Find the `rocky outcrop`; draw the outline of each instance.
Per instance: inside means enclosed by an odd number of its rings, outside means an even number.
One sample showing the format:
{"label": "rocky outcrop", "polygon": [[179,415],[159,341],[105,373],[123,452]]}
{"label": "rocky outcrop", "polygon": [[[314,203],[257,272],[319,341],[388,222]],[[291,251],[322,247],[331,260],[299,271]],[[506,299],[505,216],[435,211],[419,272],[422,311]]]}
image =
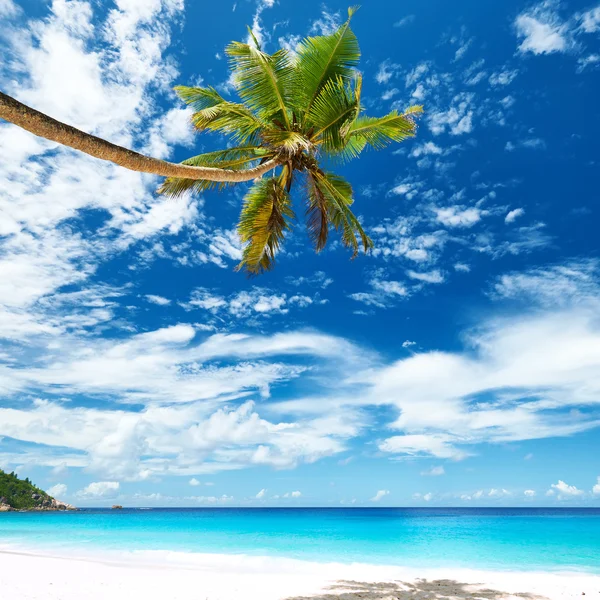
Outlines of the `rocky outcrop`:
{"label": "rocky outcrop", "polygon": [[[70,504],[49,497],[47,498],[43,498],[37,494],[32,494],[32,499],[36,501],[40,501],[40,504],[29,508],[15,508],[10,505],[5,497],[0,497],[0,512],[31,512],[70,511],[77,510],[77,508]],[[36,498],[33,496],[39,496]]]}
{"label": "rocky outcrop", "polygon": [[121,505],[113,505],[111,508],[114,510],[118,510],[123,509],[123,506]]}

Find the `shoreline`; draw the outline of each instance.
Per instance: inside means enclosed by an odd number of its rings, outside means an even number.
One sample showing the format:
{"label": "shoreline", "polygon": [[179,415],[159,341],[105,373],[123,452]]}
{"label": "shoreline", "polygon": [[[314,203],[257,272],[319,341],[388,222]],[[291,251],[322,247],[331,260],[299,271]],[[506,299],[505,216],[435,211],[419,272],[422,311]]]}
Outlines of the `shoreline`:
{"label": "shoreline", "polygon": [[526,595],[530,598],[547,598],[559,600],[587,594],[597,598],[600,591],[600,575],[577,572],[517,571],[493,571],[469,569],[396,567],[364,564],[319,563],[286,558],[215,554],[190,554],[179,552],[142,551],[134,552],[90,552],[74,554],[31,551],[16,547],[5,546],[0,549],[0,596],[16,600],[98,600],[109,597],[113,600],[129,600],[133,597],[142,597],[146,600],[180,600],[193,598],[229,600],[278,600],[307,597],[332,599],[342,594],[342,600],[383,600],[410,594],[435,592],[435,597],[459,599],[482,598],[495,599]]}

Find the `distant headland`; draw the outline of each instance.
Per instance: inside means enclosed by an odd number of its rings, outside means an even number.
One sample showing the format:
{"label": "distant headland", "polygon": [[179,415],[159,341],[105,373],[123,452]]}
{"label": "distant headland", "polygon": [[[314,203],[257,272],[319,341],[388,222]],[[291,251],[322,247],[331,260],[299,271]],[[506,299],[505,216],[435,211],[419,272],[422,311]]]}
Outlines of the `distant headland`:
{"label": "distant headland", "polygon": [[28,478],[20,479],[14,472],[10,473],[6,473],[0,469],[0,512],[19,511],[54,511],[77,510],[74,506],[57,500],[33,484]]}

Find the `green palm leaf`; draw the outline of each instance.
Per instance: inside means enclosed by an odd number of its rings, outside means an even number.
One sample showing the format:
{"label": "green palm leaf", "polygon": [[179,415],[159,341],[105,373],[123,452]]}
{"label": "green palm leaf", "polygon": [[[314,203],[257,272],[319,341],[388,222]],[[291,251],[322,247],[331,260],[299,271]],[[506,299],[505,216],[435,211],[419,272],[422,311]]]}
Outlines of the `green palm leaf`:
{"label": "green palm leaf", "polygon": [[[243,146],[202,154],[186,160],[181,163],[192,166],[203,166],[216,167],[233,170],[237,170],[251,166],[257,161],[272,158],[273,154],[264,148],[257,146]],[[203,180],[197,180],[178,178],[167,178],[159,188],[158,193],[172,198],[176,198],[187,192],[200,192],[217,187],[221,189],[230,184]]]}
{"label": "green palm leaf", "polygon": [[364,139],[367,144],[377,150],[381,149],[393,142],[400,142],[415,135],[417,126],[413,116],[422,113],[422,106],[413,106],[406,112],[400,115],[396,110],[383,117],[372,117],[364,116],[358,117],[349,130],[350,136]]}
{"label": "green palm leaf", "polygon": [[174,89],[182,100],[196,111],[192,117],[192,122],[197,129],[214,131],[230,135],[238,143],[256,142],[260,131],[266,128],[267,124],[260,119],[243,104],[226,101],[214,88],[203,88],[178,86]]}
{"label": "green palm leaf", "polygon": [[283,240],[285,231],[290,229],[289,221],[295,216],[291,208],[291,200],[289,195],[283,187],[284,174],[279,178],[262,179],[253,185],[246,195],[238,226],[238,231],[242,242],[246,244],[241,261],[236,270],[244,269],[251,274],[257,274],[269,270],[273,267],[275,257]]}
{"label": "green palm leaf", "polygon": [[[345,81],[340,77],[327,82],[317,97],[307,117],[307,125],[314,130],[312,138],[322,144],[326,151],[340,151],[344,145],[344,140],[352,122],[356,118],[359,105],[359,98],[349,82]],[[360,76],[356,82],[356,88],[360,89]]]}
{"label": "green palm leaf", "polygon": [[353,202],[351,186],[344,178],[331,173],[325,173],[318,171],[311,171],[310,175],[314,181],[314,185],[320,189],[327,203],[327,211],[329,220],[342,235],[342,242],[353,250],[352,259],[357,256],[359,249],[358,235],[360,237],[365,253],[373,247],[373,242],[364,231],[359,221],[349,208]]}
{"label": "green palm leaf", "polygon": [[318,94],[328,81],[339,77],[349,81],[354,75],[354,70],[360,60],[360,50],[357,38],[349,27],[351,19],[358,7],[348,9],[349,18],[335,33],[325,36],[309,37],[300,42],[297,49],[298,56],[296,68],[296,90],[305,114],[309,112]]}
{"label": "green palm leaf", "polygon": [[290,126],[290,120],[287,107],[291,105],[292,90],[291,83],[294,72],[293,64],[287,51],[282,49],[272,55],[267,54],[255,47],[241,42],[232,42],[226,49],[230,62],[238,92],[245,103],[263,119],[279,118],[288,130]]}
{"label": "green palm leaf", "polygon": [[329,212],[328,208],[329,200],[318,181],[310,171],[307,177],[307,190],[308,204],[306,212],[308,233],[311,240],[315,246],[316,251],[319,252],[326,246],[329,232]]}

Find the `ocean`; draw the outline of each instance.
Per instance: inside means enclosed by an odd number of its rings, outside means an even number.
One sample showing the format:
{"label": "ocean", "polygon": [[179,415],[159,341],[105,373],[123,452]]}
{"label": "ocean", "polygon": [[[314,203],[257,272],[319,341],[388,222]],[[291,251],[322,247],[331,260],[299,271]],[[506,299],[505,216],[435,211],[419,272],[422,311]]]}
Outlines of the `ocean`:
{"label": "ocean", "polygon": [[113,552],[160,551],[281,557],[320,562],[362,563],[414,567],[455,567],[494,570],[520,570],[583,571],[600,574],[600,509],[544,509],[454,508],[436,509],[414,508],[253,509],[249,508],[154,508],[116,510],[88,509],[65,513],[0,513],[0,546],[4,548],[57,552],[81,552],[108,551]]}

